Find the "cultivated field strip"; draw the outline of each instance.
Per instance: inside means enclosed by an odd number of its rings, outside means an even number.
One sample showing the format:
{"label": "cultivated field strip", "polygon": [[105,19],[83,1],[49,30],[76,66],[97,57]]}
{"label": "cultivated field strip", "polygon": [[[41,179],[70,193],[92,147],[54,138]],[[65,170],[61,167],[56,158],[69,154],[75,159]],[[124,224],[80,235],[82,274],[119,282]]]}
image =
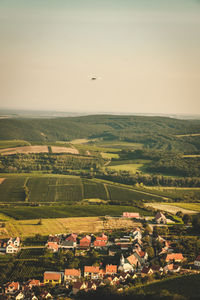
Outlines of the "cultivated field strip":
{"label": "cultivated field strip", "polygon": [[61,202],[64,204],[75,204],[84,199],[101,199],[109,202],[112,201],[112,204],[129,205],[143,201],[148,202],[159,201],[159,202],[163,200],[162,196],[157,195],[124,187],[125,186],[118,186],[98,181],[83,179],[76,177],[36,176],[8,176],[0,185],[0,203],[15,203],[19,202],[34,203],[52,203]]}

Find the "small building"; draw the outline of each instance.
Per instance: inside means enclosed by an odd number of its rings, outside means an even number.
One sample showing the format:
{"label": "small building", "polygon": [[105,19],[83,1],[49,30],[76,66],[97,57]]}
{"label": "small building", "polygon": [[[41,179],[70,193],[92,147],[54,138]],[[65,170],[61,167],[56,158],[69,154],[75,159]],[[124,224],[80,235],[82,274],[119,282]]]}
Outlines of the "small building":
{"label": "small building", "polygon": [[146,267],[144,266],[141,271],[141,276],[143,277],[152,275],[154,273],[151,267]]}
{"label": "small building", "polygon": [[12,244],[16,247],[19,247],[20,245],[20,238],[18,237],[14,238],[10,238],[7,242],[7,245]]}
{"label": "small building", "polygon": [[60,248],[63,249],[72,249],[76,248],[76,241],[72,240],[74,239],[67,240],[67,239],[63,241],[62,241],[60,245]]}
{"label": "small building", "polygon": [[194,262],[194,266],[199,267],[200,267],[200,255],[198,255]]}
{"label": "small building", "polygon": [[52,252],[56,253],[57,251],[58,253],[59,245],[56,243],[58,242],[47,242],[46,247],[46,248]]}
{"label": "small building", "polygon": [[171,264],[167,264],[163,269],[164,272],[167,273],[169,272],[176,273],[180,271],[180,266],[176,265],[175,266],[172,262]]}
{"label": "small building", "polygon": [[105,273],[105,271],[104,271],[98,267],[92,266],[85,266],[84,269],[84,277],[90,277],[92,279],[97,279],[102,278]]}
{"label": "small building", "polygon": [[117,274],[117,265],[106,265],[105,273],[110,275],[114,275]]}
{"label": "small building", "polygon": [[94,248],[97,249],[101,249],[105,247],[106,247],[107,244],[106,241],[100,240],[95,240],[94,243]]}
{"label": "small building", "polygon": [[158,211],[155,217],[155,222],[158,224],[167,224],[167,219],[163,213],[159,212]]}
{"label": "small building", "polygon": [[20,286],[19,282],[10,282],[12,283],[7,283],[6,287],[5,288],[5,293],[14,293],[20,290]]}
{"label": "small building", "polygon": [[8,254],[12,254],[17,253],[20,249],[20,248],[11,243],[7,245],[6,249],[6,253]]}
{"label": "small building", "polygon": [[44,274],[44,284],[50,283],[53,284],[60,284],[62,280],[62,276],[61,272],[46,271]]}
{"label": "small building", "polygon": [[123,212],[123,213],[122,217],[127,218],[141,219],[141,218],[139,213],[129,212]]}
{"label": "small building", "polygon": [[183,253],[170,253],[172,254],[167,254],[165,261],[168,262],[173,262],[171,261],[178,262],[182,262],[184,259],[183,255],[181,254]]}
{"label": "small building", "polygon": [[80,240],[79,247],[85,249],[89,248],[91,244],[91,237],[88,235],[85,236]]}
{"label": "small building", "polygon": [[80,290],[86,290],[88,285],[87,282],[75,282],[73,285],[72,291],[75,296]]}
{"label": "small building", "polygon": [[65,269],[64,276],[65,281],[76,281],[81,278],[81,270],[79,269]]}

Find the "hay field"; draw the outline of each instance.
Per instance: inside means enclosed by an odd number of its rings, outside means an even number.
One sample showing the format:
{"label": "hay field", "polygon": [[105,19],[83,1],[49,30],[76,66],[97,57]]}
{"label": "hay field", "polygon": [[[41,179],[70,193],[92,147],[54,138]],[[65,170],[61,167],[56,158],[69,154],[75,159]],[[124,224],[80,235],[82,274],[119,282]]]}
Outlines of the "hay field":
{"label": "hay field", "polygon": [[[162,210],[170,213],[175,214],[179,211],[180,211],[185,214],[195,214],[199,212],[194,210],[187,208],[189,209],[184,208],[180,206],[179,207],[179,203],[169,203],[171,204],[163,203],[146,203],[146,206],[149,206],[159,210]],[[187,203],[190,204],[192,203]],[[185,202],[184,204],[186,204]]]}
{"label": "hay field", "polygon": [[46,146],[37,145],[35,146],[30,146],[18,147],[10,148],[0,149],[0,153],[4,155],[9,155],[19,153],[27,154],[30,153],[48,153],[48,147]]}
{"label": "hay field", "polygon": [[197,211],[195,212],[200,212],[200,203],[187,203],[183,202],[185,203],[171,203],[171,205],[185,209],[190,210]]}
{"label": "hay field", "polygon": [[46,219],[42,219],[42,225],[37,225],[39,220],[24,220],[20,221],[12,220],[7,221],[6,224],[5,230],[0,233],[0,238],[5,238],[11,236],[17,236],[24,237],[33,236],[36,234],[47,235],[51,234],[66,233],[74,232],[79,233],[89,233],[93,232],[93,233],[102,231],[108,229],[115,229],[126,228],[130,227],[139,226],[139,224],[135,223],[131,220],[116,219],[112,218],[105,220],[101,217],[83,217],[79,218],[68,218]]}
{"label": "hay field", "polygon": [[52,152],[55,153],[66,153],[75,154],[79,154],[79,151],[77,149],[68,147],[67,147],[51,146]]}

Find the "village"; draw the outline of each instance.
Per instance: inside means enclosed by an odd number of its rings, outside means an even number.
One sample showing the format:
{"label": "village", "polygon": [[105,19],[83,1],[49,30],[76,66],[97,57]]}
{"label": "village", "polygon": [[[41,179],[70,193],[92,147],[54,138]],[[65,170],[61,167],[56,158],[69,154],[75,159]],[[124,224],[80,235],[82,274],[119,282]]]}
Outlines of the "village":
{"label": "village", "polygon": [[[144,222],[143,218],[137,213],[132,213],[124,212],[122,217],[127,218],[131,218],[138,222],[138,226],[127,230],[119,231],[102,232],[97,235],[91,234],[79,235],[75,233],[65,234],[49,235],[44,248],[50,260],[55,255],[60,255],[59,257],[68,261],[71,259],[72,263],[67,268],[54,270],[50,268],[45,270],[42,280],[38,278],[31,278],[26,281],[10,281],[2,284],[1,289],[0,299],[14,299],[18,300],[25,299],[35,300],[44,299],[64,299],[80,297],[81,294],[96,291],[100,288],[106,286],[113,286],[119,293],[130,287],[140,284],[145,284],[152,281],[162,280],[164,278],[177,275],[200,273],[200,253],[196,253],[194,261],[185,251],[181,252],[177,250],[178,239],[173,240],[168,233],[167,219],[163,213],[158,210],[152,223]],[[15,255],[20,252],[24,248],[21,244],[20,237],[0,241],[0,251],[1,255]],[[84,264],[84,260],[87,255],[90,255],[90,263]]]}

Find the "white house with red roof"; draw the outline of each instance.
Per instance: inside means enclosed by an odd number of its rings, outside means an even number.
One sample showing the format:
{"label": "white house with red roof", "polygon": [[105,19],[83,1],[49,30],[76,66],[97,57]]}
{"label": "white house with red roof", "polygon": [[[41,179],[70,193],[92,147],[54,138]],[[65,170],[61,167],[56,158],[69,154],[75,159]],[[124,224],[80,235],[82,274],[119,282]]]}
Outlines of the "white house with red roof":
{"label": "white house with red roof", "polygon": [[105,272],[107,274],[112,275],[117,274],[117,265],[106,265]]}
{"label": "white house with red roof", "polygon": [[7,245],[6,249],[6,253],[8,254],[12,254],[17,253],[20,249],[20,248],[11,243]]}
{"label": "white house with red roof", "polygon": [[12,283],[8,283],[5,288],[5,293],[14,293],[18,291],[19,289],[20,291],[20,286],[19,282],[10,282]]}
{"label": "white house with red roof", "polygon": [[47,242],[46,247],[46,248],[54,253],[58,252],[59,246],[56,242]]}
{"label": "white house with red roof", "polygon": [[89,248],[91,244],[91,237],[88,235],[85,236],[81,239],[79,243],[79,247],[85,249]]}
{"label": "white house with red roof", "polygon": [[84,277],[90,277],[92,279],[96,279],[103,278],[104,274],[105,276],[105,272],[102,268],[101,270],[98,266],[85,266],[84,269]]}

